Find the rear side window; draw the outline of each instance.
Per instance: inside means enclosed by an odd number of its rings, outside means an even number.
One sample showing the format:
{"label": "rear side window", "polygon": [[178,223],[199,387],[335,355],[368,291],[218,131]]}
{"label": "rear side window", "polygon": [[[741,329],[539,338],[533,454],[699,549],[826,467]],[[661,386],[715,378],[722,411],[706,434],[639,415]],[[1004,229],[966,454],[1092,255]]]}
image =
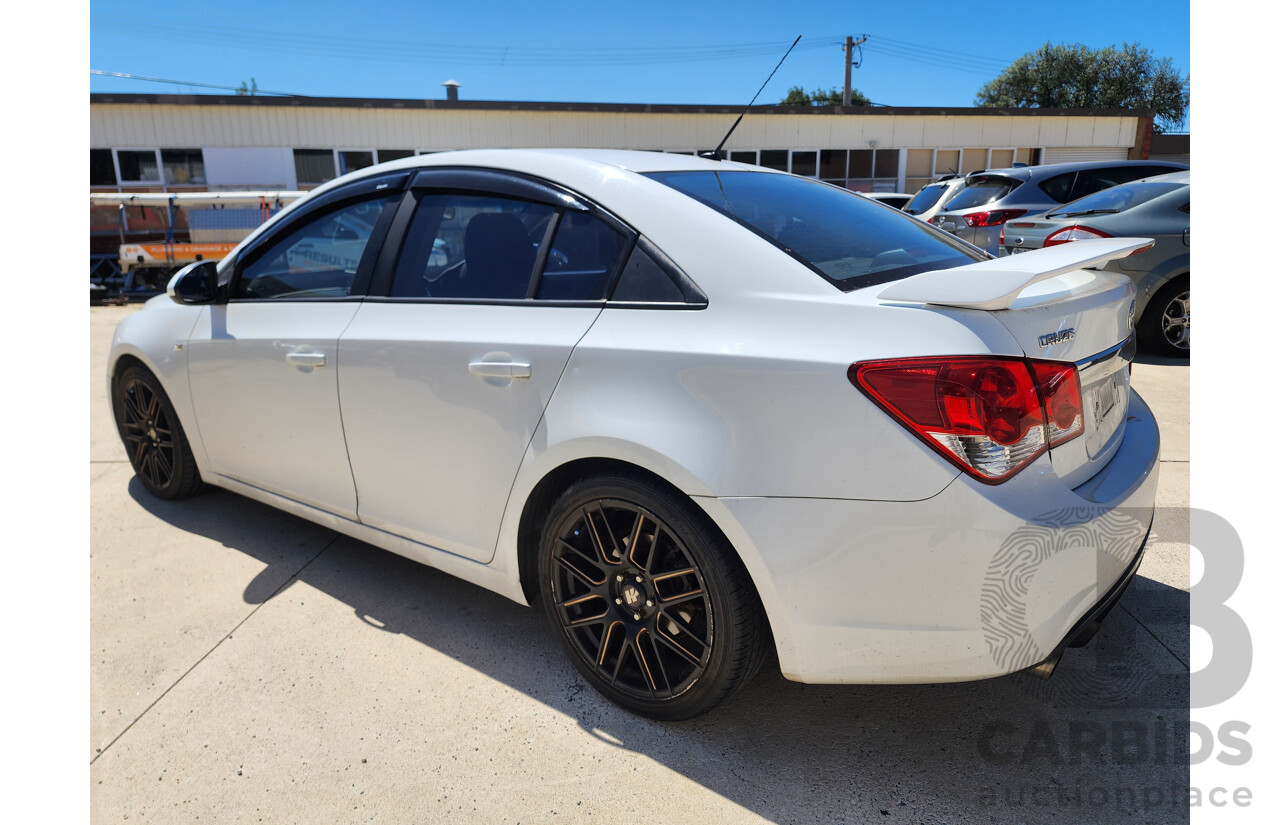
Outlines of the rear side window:
{"label": "rear side window", "polygon": [[969,180],[963,188],[945,204],[947,211],[975,208],[988,204],[1006,196],[1021,184],[1020,180],[998,176],[979,176]]}
{"label": "rear side window", "polygon": [[587,213],[565,212],[559,220],[536,295],[539,300],[602,300],[615,265],[622,251],[622,236],[598,217]]}
{"label": "rear side window", "polygon": [[764,172],[653,172],[649,176],[730,217],[776,245],[844,291],[886,283],[928,270],[951,268],[984,259],[957,240],[895,210],[886,209],[844,189],[788,175]]}
{"label": "rear side window", "polygon": [[1076,176],[1076,172],[1068,172],[1047,179],[1039,185],[1041,190],[1053,200],[1059,203],[1067,203],[1071,198],[1071,190]]}
{"label": "rear side window", "polygon": [[1163,167],[1141,166],[1122,166],[1097,169],[1083,170],[1078,173],[1072,195],[1073,199],[1078,199],[1114,186],[1143,178],[1175,171]]}
{"label": "rear side window", "polygon": [[641,245],[637,245],[627,263],[614,290],[611,300],[621,302],[651,302],[668,303],[683,302],[685,298],[683,291],[680,287]]}
{"label": "rear side window", "polygon": [[549,206],[506,197],[449,193],[424,195],[419,201],[396,266],[391,291],[391,297],[425,298],[524,299],[527,295],[540,243],[556,210]]}

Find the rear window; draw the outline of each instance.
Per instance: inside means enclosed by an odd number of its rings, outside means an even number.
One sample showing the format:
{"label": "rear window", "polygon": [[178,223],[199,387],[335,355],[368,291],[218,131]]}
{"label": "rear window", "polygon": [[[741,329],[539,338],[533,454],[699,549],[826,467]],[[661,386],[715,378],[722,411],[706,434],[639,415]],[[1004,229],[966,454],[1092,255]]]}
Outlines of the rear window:
{"label": "rear window", "polygon": [[1049,213],[1048,217],[1121,212],[1182,188],[1185,184],[1173,182],[1153,182],[1149,183],[1134,183],[1116,186],[1076,200]]}
{"label": "rear window", "polygon": [[979,252],[913,218],[883,208],[841,188],[788,175],[746,172],[706,172],[656,172],[647,175],[730,217],[764,237],[844,291],[886,283],[925,271],[955,267],[985,259]]}
{"label": "rear window", "polygon": [[983,176],[971,179],[944,205],[947,211],[963,210],[983,206],[1004,197],[1021,184],[1021,180],[997,176]]}
{"label": "rear window", "polygon": [[946,184],[933,184],[924,187],[916,193],[902,210],[911,214],[920,214],[935,205],[945,192]]}

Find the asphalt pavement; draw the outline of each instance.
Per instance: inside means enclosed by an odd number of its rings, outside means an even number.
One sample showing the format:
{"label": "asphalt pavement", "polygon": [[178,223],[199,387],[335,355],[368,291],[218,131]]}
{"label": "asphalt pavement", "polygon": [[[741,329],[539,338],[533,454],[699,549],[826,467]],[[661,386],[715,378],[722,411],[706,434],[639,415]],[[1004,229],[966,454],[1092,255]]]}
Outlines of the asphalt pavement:
{"label": "asphalt pavement", "polygon": [[973,683],[929,686],[816,686],[791,683],[769,667],[727,704],[690,723],[657,723],[629,715],[597,696],[562,655],[541,613],[415,563],[217,488],[183,502],[156,501],[135,480],[110,418],[104,373],[112,329],[137,307],[97,307],[90,310],[91,651],[89,748],[92,822],[319,822],[924,823],[1186,821],[1189,661],[1189,364],[1140,358],[1132,382],[1156,412],[1163,438],[1156,523],[1137,579],[1090,646],[1069,651],[1049,682],[1024,674]]}

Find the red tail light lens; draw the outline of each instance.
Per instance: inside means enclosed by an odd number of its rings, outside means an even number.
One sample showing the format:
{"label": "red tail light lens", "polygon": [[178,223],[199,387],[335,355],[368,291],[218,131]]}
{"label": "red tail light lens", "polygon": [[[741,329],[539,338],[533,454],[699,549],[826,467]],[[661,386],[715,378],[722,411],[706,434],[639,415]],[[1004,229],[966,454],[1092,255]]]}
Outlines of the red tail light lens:
{"label": "red tail light lens", "polygon": [[963,216],[964,220],[969,227],[989,227],[1001,225],[1007,221],[1025,214],[1027,210],[1019,209],[998,210],[974,212]]}
{"label": "red tail light lens", "polygon": [[1059,230],[1049,235],[1045,240],[1043,246],[1047,247],[1067,243],[1072,241],[1113,237],[1102,231],[1083,226],[1074,226]]}
{"label": "red tail light lens", "polygon": [[977,479],[989,483],[1003,482],[1034,460],[1053,444],[1060,444],[1083,432],[1079,384],[1074,365],[1012,358],[963,356],[959,357],[887,360],[858,363],[848,369],[849,380],[873,401],[933,449]]}
{"label": "red tail light lens", "polygon": [[1083,433],[1083,412],[1078,372],[1073,364],[1045,361],[1029,361],[1044,405],[1049,434],[1049,446],[1056,446]]}

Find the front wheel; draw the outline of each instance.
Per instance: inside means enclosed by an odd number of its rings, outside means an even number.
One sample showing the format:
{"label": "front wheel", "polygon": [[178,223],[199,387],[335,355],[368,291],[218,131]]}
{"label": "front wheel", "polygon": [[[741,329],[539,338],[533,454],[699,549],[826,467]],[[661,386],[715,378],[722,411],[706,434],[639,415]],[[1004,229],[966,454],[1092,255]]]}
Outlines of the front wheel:
{"label": "front wheel", "polygon": [[138,479],[151,494],[163,499],[179,499],[195,494],[203,487],[189,444],[172,405],[154,375],[140,366],[131,366],[124,371],[115,384],[114,409],[118,430]]}
{"label": "front wheel", "polygon": [[660,720],[686,719],[706,712],[740,688],[758,670],[764,649],[764,621],[757,595],[742,564],[724,538],[687,499],[641,477],[624,475],[584,479],[566,490],[551,508],[540,545],[540,583],[543,606],[567,654],[584,677],[608,699],[637,714]]}
{"label": "front wheel", "polygon": [[1190,357],[1190,293],[1189,276],[1183,276],[1170,282],[1160,289],[1147,305],[1139,324],[1139,335],[1145,348],[1154,353],[1176,357]]}

